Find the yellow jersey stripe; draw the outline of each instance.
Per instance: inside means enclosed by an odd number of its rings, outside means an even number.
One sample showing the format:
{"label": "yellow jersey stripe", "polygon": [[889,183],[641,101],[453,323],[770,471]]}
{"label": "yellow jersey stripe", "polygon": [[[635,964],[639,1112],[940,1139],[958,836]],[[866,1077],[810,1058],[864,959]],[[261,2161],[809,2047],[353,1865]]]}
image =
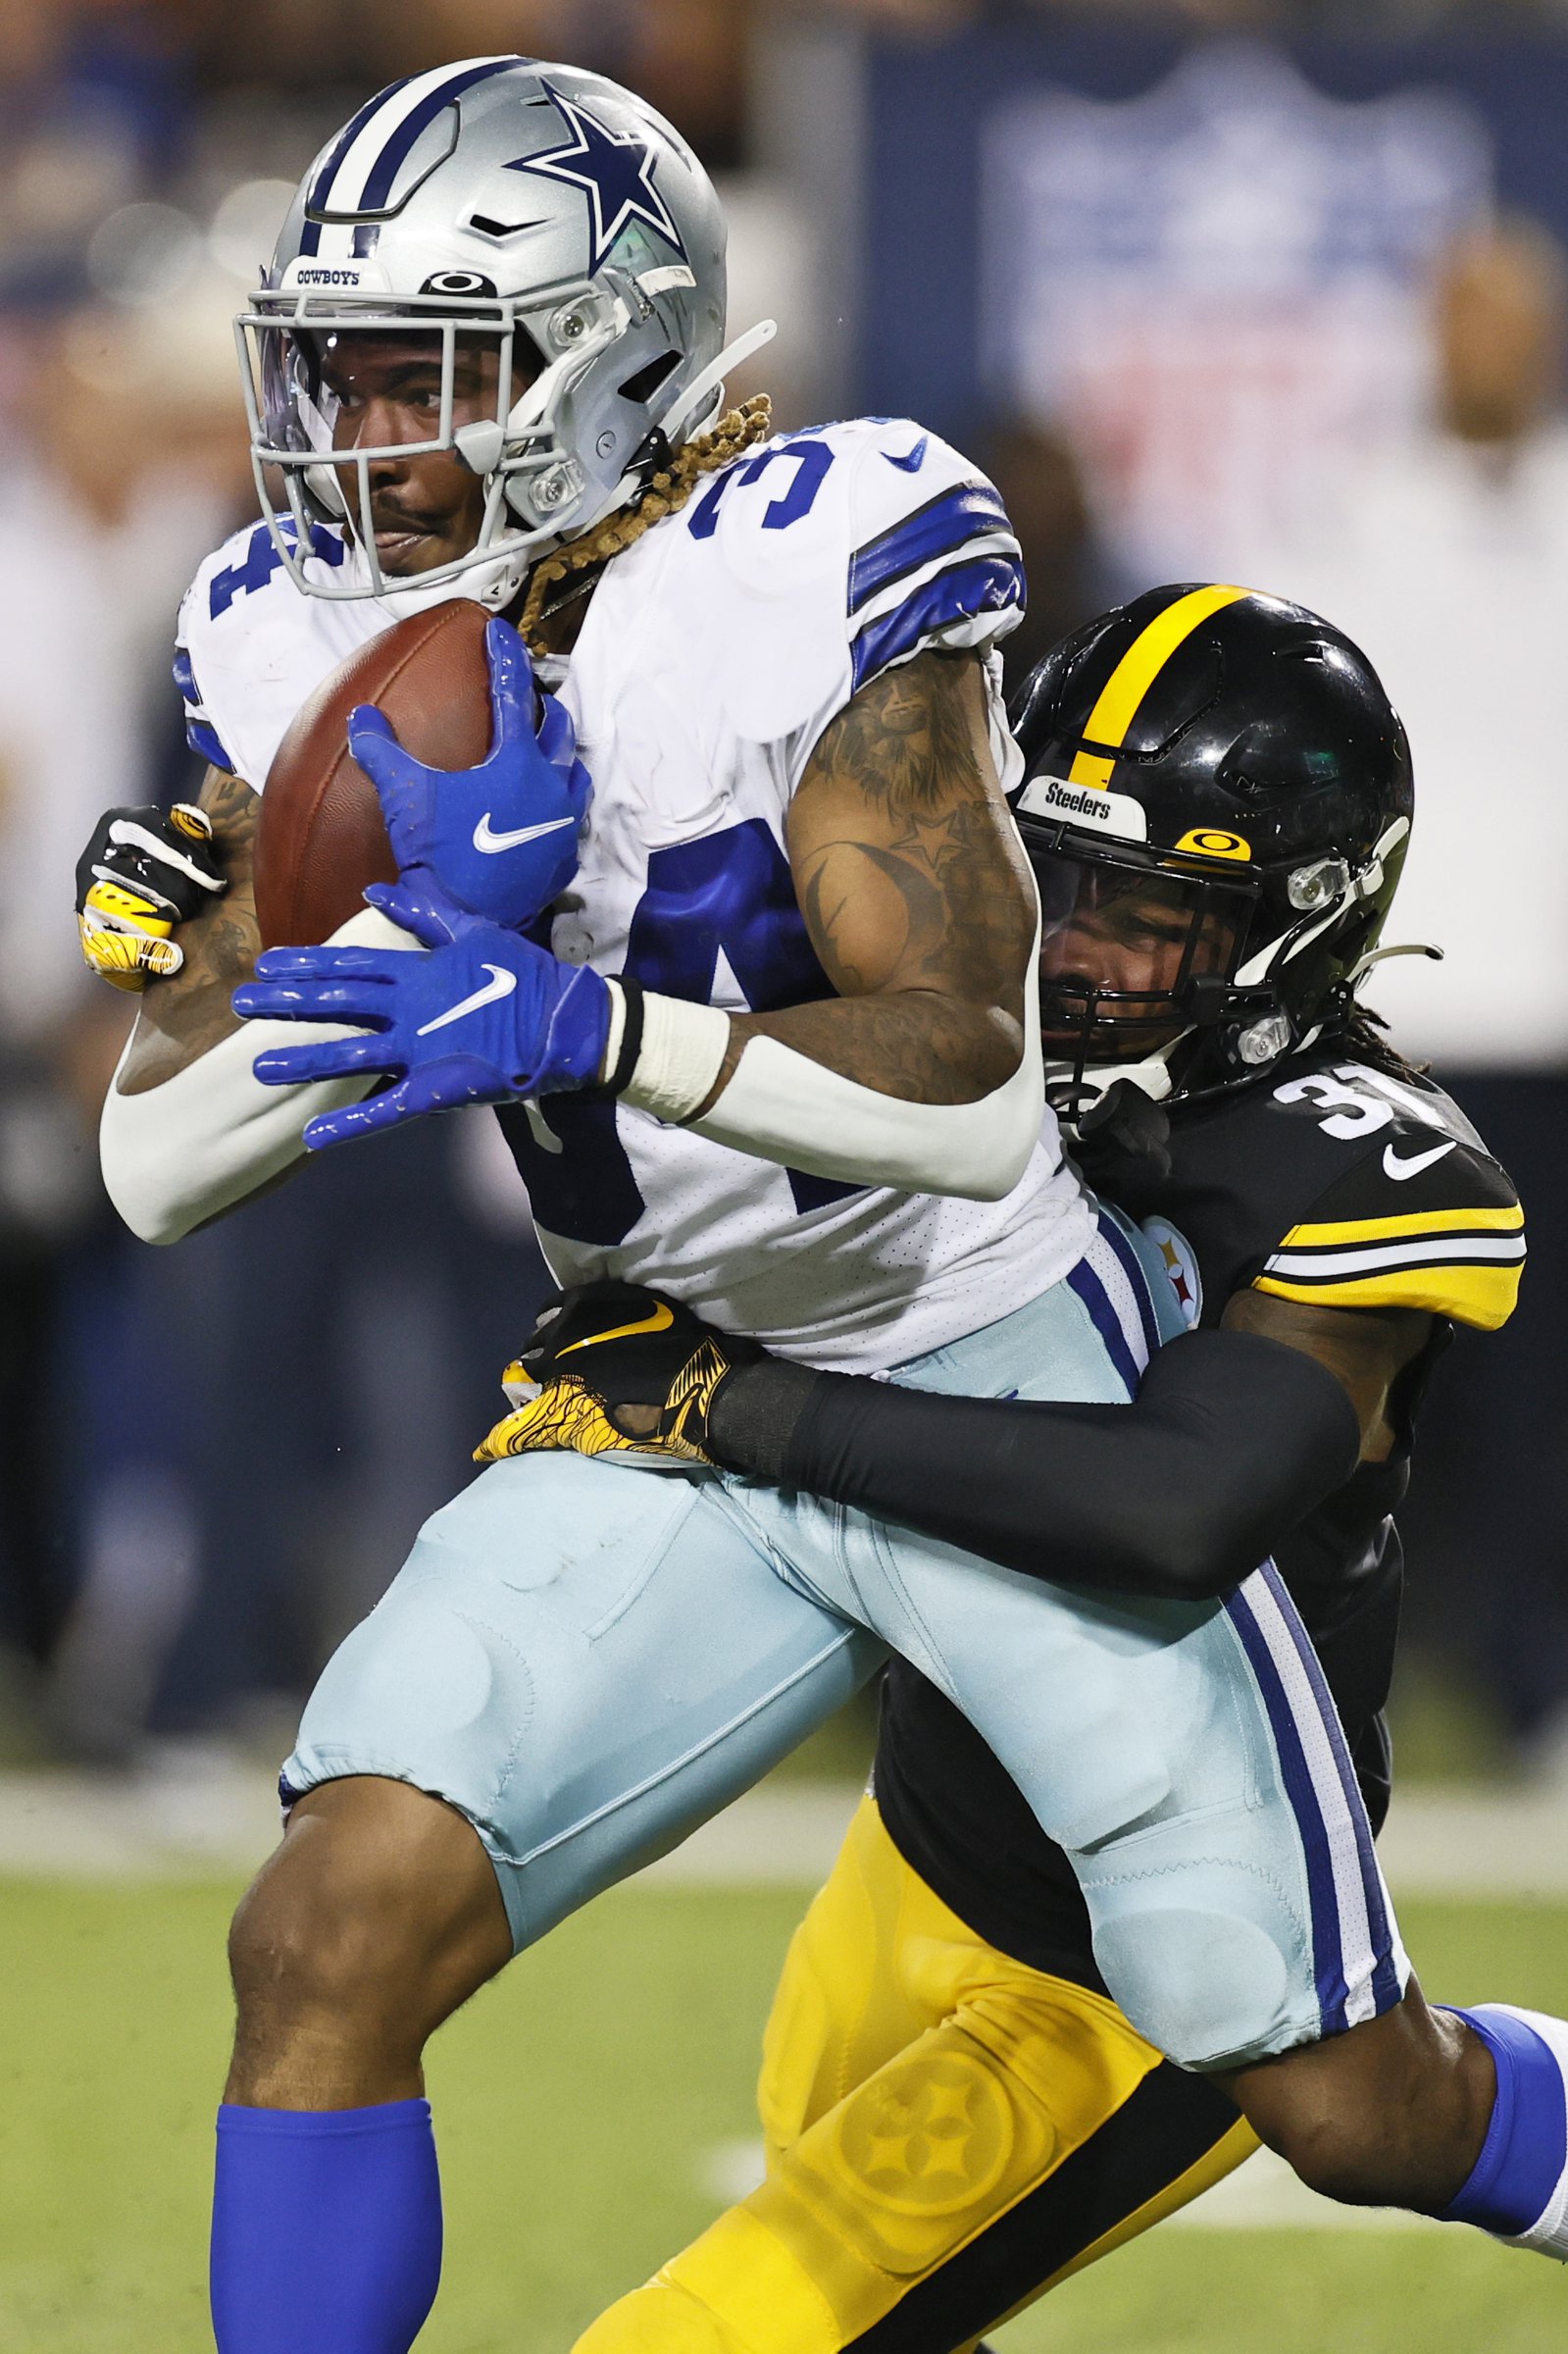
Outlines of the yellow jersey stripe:
{"label": "yellow jersey stripe", "polygon": [[[1141,632],[1111,674],[1083,732],[1089,742],[1120,749],[1145,695],[1172,655],[1210,616],[1253,592],[1226,584],[1195,590],[1174,602]],[[1069,784],[1107,789],[1116,759],[1080,750],[1069,771]]]}
{"label": "yellow jersey stripe", "polygon": [[1506,1322],[1516,1306],[1522,1265],[1423,1265],[1340,1280],[1301,1283],[1267,1274],[1256,1279],[1252,1289],[1305,1305],[1357,1308],[1392,1307],[1417,1309],[1447,1316],[1481,1330],[1496,1330]]}
{"label": "yellow jersey stripe", "polygon": [[1515,1233],[1523,1230],[1524,1212],[1518,1203],[1503,1207],[1419,1211],[1371,1219],[1298,1225],[1286,1235],[1280,1249],[1321,1246],[1338,1247],[1353,1243],[1466,1232]]}

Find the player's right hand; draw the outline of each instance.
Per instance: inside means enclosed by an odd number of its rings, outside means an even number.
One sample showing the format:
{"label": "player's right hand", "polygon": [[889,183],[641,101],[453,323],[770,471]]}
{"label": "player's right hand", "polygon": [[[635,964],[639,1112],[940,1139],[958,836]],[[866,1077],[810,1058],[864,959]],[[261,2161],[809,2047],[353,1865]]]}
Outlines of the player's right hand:
{"label": "player's right hand", "polygon": [[167,978],[180,970],[185,954],[172,934],[228,888],[215,856],[211,821],[200,807],[181,801],[166,813],[155,805],[110,809],[100,820],[76,867],[76,909],[82,957],[90,970],[124,991],[141,991],[149,978]]}
{"label": "player's right hand", "polygon": [[492,738],[488,758],[469,771],[429,768],[400,743],[384,714],[376,705],[357,706],[348,719],[349,750],[376,788],[400,876],[417,891],[455,902],[468,914],[509,929],[526,929],[566,888],[577,871],[579,835],[592,793],[591,779],[579,756],[571,714],[553,695],[537,691],[524,641],[508,623],[492,617],[484,633],[491,687]]}

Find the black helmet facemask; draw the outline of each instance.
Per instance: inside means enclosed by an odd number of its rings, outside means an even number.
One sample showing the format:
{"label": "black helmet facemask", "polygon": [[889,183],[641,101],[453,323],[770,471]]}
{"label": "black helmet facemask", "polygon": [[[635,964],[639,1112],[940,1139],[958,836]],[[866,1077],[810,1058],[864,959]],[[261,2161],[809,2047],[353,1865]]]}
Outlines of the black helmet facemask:
{"label": "black helmet facemask", "polygon": [[1171,1089],[1173,1057],[1180,1047],[1213,1017],[1216,988],[1233,982],[1245,950],[1258,896],[1248,879],[1215,881],[1211,875],[1125,852],[1117,857],[1077,844],[1049,851],[1030,844],[1042,908],[1039,985],[1042,1041],[1051,1098],[1061,1115],[1071,1120],[1116,1076],[1138,1076],[1145,1093],[1161,1098]]}

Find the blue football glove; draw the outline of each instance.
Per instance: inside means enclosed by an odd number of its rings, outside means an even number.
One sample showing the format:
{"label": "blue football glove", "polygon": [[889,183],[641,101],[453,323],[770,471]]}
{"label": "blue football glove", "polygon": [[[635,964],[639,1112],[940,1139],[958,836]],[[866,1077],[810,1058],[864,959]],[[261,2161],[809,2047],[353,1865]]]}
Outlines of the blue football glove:
{"label": "blue football glove", "polygon": [[492,740],[489,757],[475,769],[448,771],[427,767],[399,743],[389,722],[376,705],[360,705],[349,715],[348,747],[377,790],[401,877],[424,896],[450,899],[470,914],[509,928],[526,929],[567,887],[577,869],[579,832],[592,794],[591,779],[577,754],[573,722],[563,703],[536,689],[523,640],[509,623],[491,618],[484,632],[491,683]]}
{"label": "blue football glove", "polygon": [[353,947],[277,947],[257,958],[256,979],[233,992],[234,1010],[244,1017],[363,1025],[373,1036],[308,1042],[260,1053],[253,1064],[258,1079],[278,1086],[365,1073],[386,1073],[397,1083],[360,1103],[318,1116],[304,1130],[305,1144],[314,1151],[437,1110],[591,1087],[598,1079],[608,1039],[610,1000],[605,981],[589,967],[566,964],[520,936],[420,898],[402,886],[374,885],[365,896],[430,952]]}

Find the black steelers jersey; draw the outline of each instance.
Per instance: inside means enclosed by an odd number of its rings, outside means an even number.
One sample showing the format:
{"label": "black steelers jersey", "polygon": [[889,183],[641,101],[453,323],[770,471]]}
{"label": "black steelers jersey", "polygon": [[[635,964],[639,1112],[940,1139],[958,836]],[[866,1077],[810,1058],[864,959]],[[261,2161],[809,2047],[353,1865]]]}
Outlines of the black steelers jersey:
{"label": "black steelers jersey", "polygon": [[[1435,1319],[1430,1342],[1405,1370],[1389,1407],[1397,1442],[1388,1461],[1361,1465],[1344,1487],[1292,1530],[1275,1557],[1318,1649],[1352,1749],[1375,1828],[1389,1802],[1389,1753],[1383,1719],[1397,1631],[1402,1561],[1392,1515],[1403,1496],[1419,1397],[1455,1321],[1493,1330],[1512,1313],[1525,1255],[1523,1213],[1512,1184],[1454,1102],[1430,1079],[1321,1042],[1253,1086],[1172,1113],[1169,1175],[1138,1185],[1123,1176],[1115,1198],[1154,1235],[1189,1324],[1217,1325],[1231,1297],[1245,1288],[1329,1307],[1426,1309]],[[1068,1857],[1040,1830],[1015,1786],[959,1711],[902,1660],[891,1662],[884,1689],[874,1786],[886,1829],[922,1879],[991,1943],[1031,1966],[1104,1990],[1092,1960],[1087,1915]]]}
{"label": "black steelers jersey", "polygon": [[1395,1076],[1348,1054],[1328,1059],[1320,1051],[1288,1062],[1264,1085],[1178,1111],[1171,1121],[1171,1174],[1145,1201],[1124,1203],[1135,1215],[1170,1223],[1190,1241],[1201,1281],[1200,1321],[1216,1324],[1231,1295],[1244,1287],[1324,1306],[1419,1308],[1486,1329],[1495,1329],[1512,1313],[1524,1259],[1523,1213],[1512,1185],[1455,1103],[1430,1078],[1407,1071]]}

